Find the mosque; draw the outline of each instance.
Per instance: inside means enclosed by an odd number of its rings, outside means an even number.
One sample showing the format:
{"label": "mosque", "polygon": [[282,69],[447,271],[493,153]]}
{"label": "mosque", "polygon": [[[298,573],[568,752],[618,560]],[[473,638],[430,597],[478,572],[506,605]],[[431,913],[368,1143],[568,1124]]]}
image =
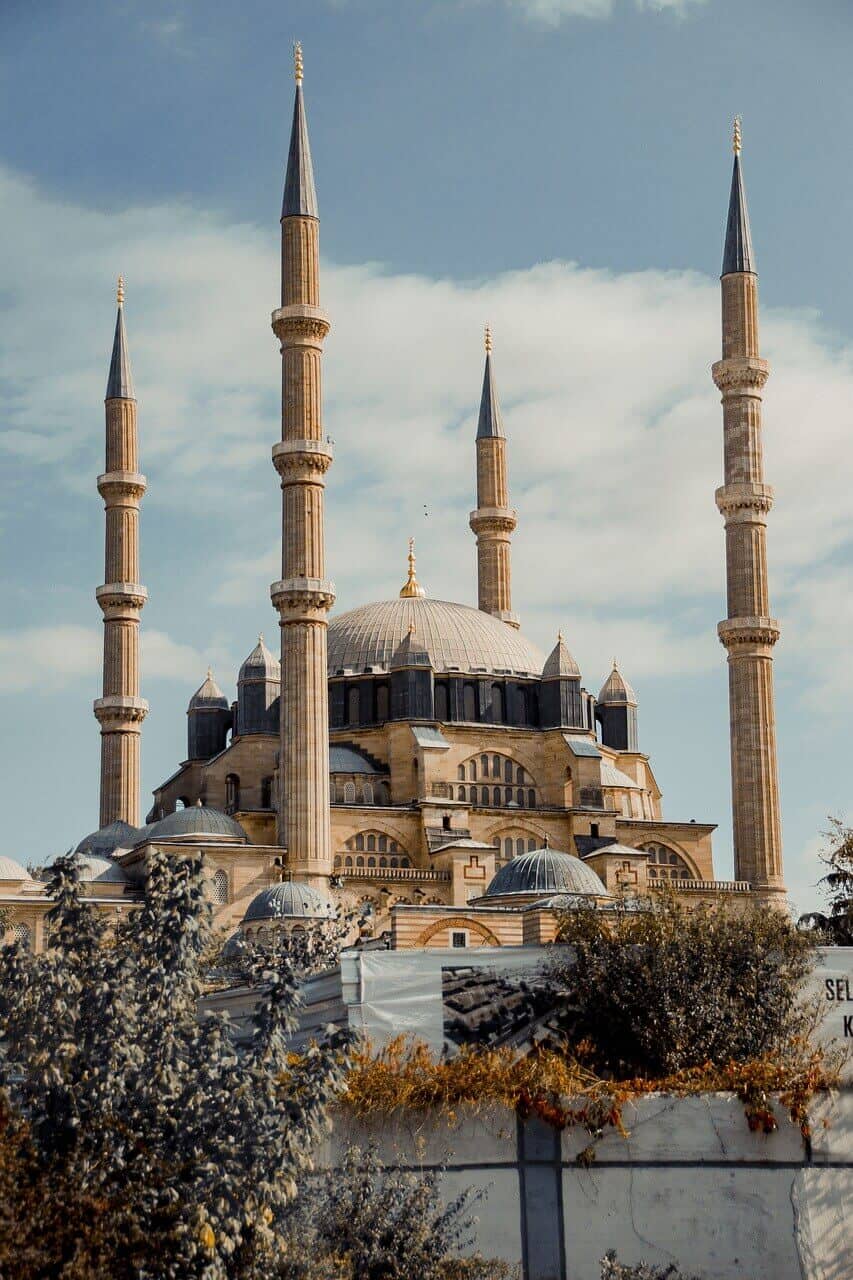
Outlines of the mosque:
{"label": "mosque", "polygon": [[[734,162],[722,273],[722,357],[711,370],[723,404],[724,481],[715,498],[725,523],[728,607],[717,633],[728,654],[735,881],[714,878],[711,823],[664,818],[658,781],[641,739],[638,697],[615,662],[597,694],[590,692],[562,633],[546,655],[525,637],[512,598],[511,549],[518,518],[510,499],[507,432],[499,404],[491,336],[486,330],[485,364],[474,448],[476,504],[468,520],[476,545],[478,605],[434,600],[418,580],[413,544],[399,594],[330,617],[336,594],[324,561],[324,487],[334,450],[322,427],[322,346],[331,324],[320,302],[319,216],[303,95],[302,54],[297,45],[295,101],[281,215],[282,297],[271,318],[283,362],[281,437],[271,449],[282,492],[282,571],[270,590],[282,640],[277,654],[260,638],[238,672],[236,701],[229,703],[210,672],[188,702],[186,759],[158,786],[144,824],[140,812],[140,741],[148,704],[140,697],[138,628],[147,593],[139,581],[139,510],[147,484],[138,467],[137,414],[121,283],[106,397],[106,464],[97,482],[106,517],[105,581],[95,593],[104,621],[103,691],[94,706],[102,742],[99,828],[79,843],[87,894],[100,910],[117,915],[140,900],[151,850],[204,852],[218,927],[260,938],[328,916],[338,902],[366,909],[372,931],[393,947],[508,945],[552,938],[556,906],[583,900],[605,908],[625,894],[641,900],[668,884],[684,901],[784,902],[771,657],[779,632],[767,595],[766,526],[773,491],[764,483],[761,406],[768,365],[759,355],[757,282],[736,122]],[[0,860],[0,904],[9,908],[12,931],[38,950],[44,945],[45,883],[6,857]]]}

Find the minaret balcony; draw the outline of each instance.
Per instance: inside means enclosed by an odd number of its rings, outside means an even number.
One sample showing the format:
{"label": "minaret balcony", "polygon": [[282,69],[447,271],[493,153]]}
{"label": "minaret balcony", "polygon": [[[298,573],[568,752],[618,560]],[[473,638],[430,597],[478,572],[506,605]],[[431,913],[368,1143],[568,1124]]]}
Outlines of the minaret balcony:
{"label": "minaret balcony", "polygon": [[100,474],[97,479],[97,488],[107,506],[116,505],[138,505],[147,488],[147,481],[145,475],[135,472],[118,470]]}
{"label": "minaret balcony", "polygon": [[335,602],[335,584],[331,580],[303,577],[294,577],[277,581],[271,585],[270,592],[273,605],[279,612],[282,624],[292,621],[326,621],[326,615]]}
{"label": "minaret balcony", "polygon": [[737,394],[747,392],[757,393],[763,388],[769,375],[769,364],[767,360],[757,357],[729,357],[713,363],[711,371],[713,380],[725,399],[727,394]]}
{"label": "minaret balcony", "polygon": [[723,620],[718,625],[718,636],[722,644],[732,655],[755,656],[763,656],[762,651],[775,645],[781,633],[778,621],[770,616],[750,616]]}
{"label": "minaret balcony", "polygon": [[94,716],[101,725],[103,731],[118,731],[139,732],[136,726],[140,725],[148,713],[149,705],[146,700],[136,696],[124,695],[111,695],[96,699],[93,705]]}
{"label": "minaret balcony", "polygon": [[330,322],[327,315],[321,308],[305,303],[295,303],[275,309],[271,316],[271,322],[274,333],[282,345],[295,346],[320,347],[330,328]]}
{"label": "minaret balcony", "polygon": [[469,513],[469,526],[475,534],[486,533],[500,533],[509,534],[513,532],[517,526],[517,511],[507,507],[479,507]]}
{"label": "minaret balcony", "polygon": [[331,441],[300,438],[280,441],[272,446],[272,459],[274,467],[284,482],[297,483],[301,482],[322,483],[322,478],[333,462],[334,450]]}

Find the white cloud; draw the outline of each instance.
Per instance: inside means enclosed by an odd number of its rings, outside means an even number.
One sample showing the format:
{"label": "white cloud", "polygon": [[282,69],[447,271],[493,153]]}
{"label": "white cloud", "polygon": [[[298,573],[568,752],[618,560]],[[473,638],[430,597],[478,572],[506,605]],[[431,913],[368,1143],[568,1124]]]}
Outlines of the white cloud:
{"label": "white cloud", "polygon": [[[705,4],[708,0],[503,0],[504,5],[523,19],[536,25],[553,28],[559,26],[562,22],[577,18],[604,20],[611,18],[622,9],[634,8],[641,11],[655,13],[668,12],[682,18],[695,8]],[[460,0],[460,3],[470,3],[470,0]]]}

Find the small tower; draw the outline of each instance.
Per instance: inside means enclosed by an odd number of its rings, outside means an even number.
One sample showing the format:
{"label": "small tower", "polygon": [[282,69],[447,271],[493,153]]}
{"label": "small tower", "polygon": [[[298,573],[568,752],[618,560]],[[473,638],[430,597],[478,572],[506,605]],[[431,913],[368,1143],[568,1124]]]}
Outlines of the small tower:
{"label": "small tower", "polygon": [[780,633],[778,622],[770,615],[765,528],[774,493],[764,481],[762,426],[762,391],[769,373],[768,362],[760,357],[758,286],[742,170],[740,120],[734,120],[734,161],[721,278],[722,306],[722,358],[712,366],[712,377],[722,396],[724,443],[724,483],[716,492],[716,503],[725,523],[727,589],[727,616],[717,631],[728,654],[735,877],[766,893],[784,893],[774,705],[772,651]]}
{"label": "small tower", "polygon": [[540,720],[542,728],[585,728],[584,712],[581,695],[581,673],[560,632],[555,646],[546,661],[542,673],[540,695]]}
{"label": "small tower", "polygon": [[100,827],[120,820],[138,828],[140,819],[140,730],[149,706],[139,695],[139,620],[148,592],[139,582],[139,506],[146,489],[146,478],[138,472],[137,413],[124,320],[124,280],[119,276],[117,294],[117,314],[112,354],[105,399],[106,439],[106,471],[98,477],[97,486],[105,505],[106,525],[105,548],[105,582],[95,593],[104,618],[103,676],[102,695],[93,705],[101,730]]}
{"label": "small tower", "polygon": [[301,46],[294,48],[296,91],[281,218],[282,271],[281,306],[272,313],[272,326],[280,345],[282,360],[282,409],[281,440],[272,448],[272,461],[280,477],[282,493],[282,578],[271,586],[271,599],[279,615],[281,631],[280,772],[281,784],[278,841],[287,848],[289,869],[303,877],[325,877],[332,873],[330,818],[327,668],[327,614],[335,600],[334,585],[325,577],[324,477],[332,461],[332,449],[322,429],[321,347],[331,324],[320,307],[319,221],[302,88],[303,70]]}
{"label": "small tower", "polygon": [[238,686],[236,731],[238,735],[257,734],[278,734],[280,713],[281,669],[279,661],[264,643],[263,635],[259,635],[257,644],[241,666],[238,677]]}
{"label": "small tower", "polygon": [[210,759],[226,748],[228,730],[231,726],[231,713],[227,699],[213,678],[212,670],[208,668],[206,679],[192,697],[187,708],[188,724],[188,744],[187,755],[189,760],[203,760]]}
{"label": "small tower", "polygon": [[620,751],[639,752],[638,732],[637,699],[633,689],[620,672],[614,658],[612,670],[598,696],[595,715],[601,726],[601,740],[604,745]]}
{"label": "small tower", "polygon": [[509,507],[506,454],[506,441],[492,367],[492,340],[490,328],[485,329],[485,367],[476,441],[477,471],[477,508],[470,513],[469,524],[477,539],[478,587],[478,608],[515,627],[519,627],[519,619],[512,610],[511,593],[511,535],[517,524],[516,512]]}
{"label": "small tower", "polygon": [[417,636],[414,622],[412,623],[407,634],[399,644],[390,661],[391,683],[391,718],[397,720],[433,719],[433,676],[430,657],[426,648]]}

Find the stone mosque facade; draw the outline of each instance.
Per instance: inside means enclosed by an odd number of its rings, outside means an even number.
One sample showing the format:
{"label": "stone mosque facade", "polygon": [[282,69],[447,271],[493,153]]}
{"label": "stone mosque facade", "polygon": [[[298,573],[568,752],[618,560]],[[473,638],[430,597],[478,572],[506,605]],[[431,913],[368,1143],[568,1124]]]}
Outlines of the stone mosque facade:
{"label": "stone mosque facade", "polygon": [[[773,494],[764,481],[761,408],[768,367],[759,352],[757,282],[736,122],[733,171],[722,273],[722,357],[712,368],[723,406],[724,482],[715,495],[725,526],[728,609],[717,631],[728,655],[735,881],[714,878],[712,824],[664,817],[658,780],[642,743],[637,695],[615,662],[597,695],[590,691],[562,633],[546,655],[524,636],[512,597],[511,548],[517,520],[510,498],[508,440],[498,398],[489,330],[474,452],[477,503],[468,520],[476,541],[478,606],[433,599],[419,582],[411,542],[406,579],[395,596],[336,615],[324,547],[325,478],[334,457],[322,420],[322,352],[330,321],[321,307],[319,218],[297,46],[295,99],[281,219],[282,297],[271,318],[283,365],[281,436],[271,450],[282,493],[282,576],[270,588],[282,640],[277,654],[260,638],[239,670],[236,701],[229,703],[210,672],[188,702],[186,759],[158,786],[144,824],[140,815],[140,740],[147,705],[140,695],[138,635],[146,591],[139,581],[139,508],[146,486],[137,453],[137,416],[121,285],[106,397],[106,466],[97,483],[106,515],[105,575],[96,595],[104,620],[103,692],[94,707],[102,742],[99,828],[79,844],[88,896],[108,914],[130,909],[144,892],[146,863],[153,849],[204,853],[219,928],[260,938],[325,917],[340,903],[367,913],[361,928],[395,947],[507,945],[553,938],[557,907],[588,901],[605,910],[625,895],[641,900],[668,886],[684,901],[784,902],[771,657],[779,631],[767,595],[766,525]],[[10,908],[11,928],[38,949],[44,944],[45,883],[8,859],[0,859],[0,902]]]}

